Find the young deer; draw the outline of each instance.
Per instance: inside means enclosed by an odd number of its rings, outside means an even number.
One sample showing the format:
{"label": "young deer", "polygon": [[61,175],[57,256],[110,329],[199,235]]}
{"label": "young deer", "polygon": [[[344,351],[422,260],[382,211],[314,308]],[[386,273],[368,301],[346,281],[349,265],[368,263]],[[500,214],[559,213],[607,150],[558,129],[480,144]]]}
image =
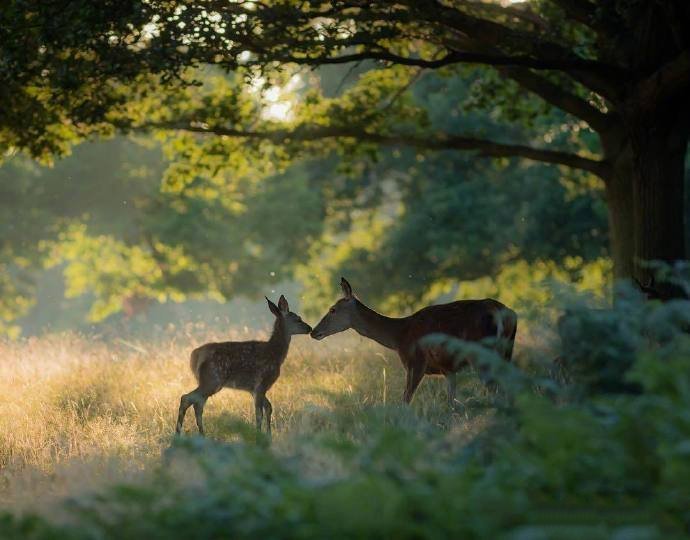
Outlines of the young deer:
{"label": "young deer", "polygon": [[281,366],[286,357],[292,335],[309,333],[312,329],[297,314],[290,312],[287,300],[281,295],[277,306],[267,298],[268,306],[276,318],[271,338],[267,342],[257,341],[208,343],[191,352],[190,367],[198,383],[198,388],[181,397],[176,429],[176,433],[180,434],[187,409],[193,405],[199,434],[204,435],[202,418],[205,401],[224,387],[248,391],[254,396],[256,427],[260,432],[264,413],[267,421],[267,434],[271,435],[271,425],[272,405],[266,397],[266,393],[279,377]]}
{"label": "young deer", "polygon": [[515,312],[494,299],[456,301],[448,304],[429,306],[407,317],[392,318],[379,314],[362,303],[354,296],[350,284],[341,277],[341,286],[344,297],[338,300],[312,331],[311,336],[318,340],[350,328],[386,347],[397,351],[406,371],[407,379],[403,400],[409,404],[424,375],[444,375],[447,379],[449,404],[452,408],[455,401],[456,381],[456,372],[470,364],[470,360],[466,358],[459,359],[440,345],[421,345],[420,340],[427,335],[442,334],[468,341],[479,342],[487,338],[495,338],[493,347],[508,362],[511,358],[517,326],[517,316]]}

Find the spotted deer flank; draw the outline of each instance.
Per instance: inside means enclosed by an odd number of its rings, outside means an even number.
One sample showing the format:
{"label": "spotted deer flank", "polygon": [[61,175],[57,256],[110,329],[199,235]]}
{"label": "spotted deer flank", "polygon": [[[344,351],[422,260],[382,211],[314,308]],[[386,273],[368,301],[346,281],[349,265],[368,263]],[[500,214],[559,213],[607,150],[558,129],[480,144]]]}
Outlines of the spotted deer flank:
{"label": "spotted deer flank", "polygon": [[256,426],[260,432],[265,414],[268,435],[271,435],[271,425],[272,405],[265,395],[279,377],[281,367],[287,355],[292,335],[310,333],[311,327],[296,314],[290,311],[287,300],[281,295],[277,306],[267,298],[268,306],[276,318],[272,333],[268,341],[255,341],[208,343],[192,351],[190,359],[190,366],[199,386],[191,392],[181,397],[176,429],[176,434],[181,432],[186,411],[190,406],[194,407],[196,422],[200,435],[204,434],[202,417],[204,406],[208,398],[224,388],[243,390],[251,393],[254,399]]}

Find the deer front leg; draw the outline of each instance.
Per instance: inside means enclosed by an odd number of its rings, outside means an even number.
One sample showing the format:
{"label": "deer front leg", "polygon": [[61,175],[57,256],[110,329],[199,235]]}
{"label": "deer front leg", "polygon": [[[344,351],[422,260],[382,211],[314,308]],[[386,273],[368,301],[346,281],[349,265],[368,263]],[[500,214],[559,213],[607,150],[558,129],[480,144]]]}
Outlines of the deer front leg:
{"label": "deer front leg", "polygon": [[424,375],[424,370],[416,367],[408,369],[407,373],[406,388],[403,397],[403,401],[408,404],[410,403],[416,390],[418,387]]}
{"label": "deer front leg", "polygon": [[256,429],[261,432],[261,428],[263,419],[263,410],[265,395],[262,393],[257,393],[254,395],[255,405],[255,413]]}
{"label": "deer front leg", "polygon": [[423,352],[417,346],[412,354],[412,358],[405,362],[404,363],[407,368],[406,387],[403,398],[404,402],[409,404],[425,373],[426,369],[426,358]]}
{"label": "deer front leg", "polygon": [[263,402],[263,409],[265,413],[266,417],[267,429],[267,434],[270,439],[271,435],[271,428],[272,410],[272,405],[268,399],[264,395]]}
{"label": "deer front leg", "polygon": [[415,358],[414,360],[406,365],[407,370],[406,375],[406,388],[403,397],[403,401],[408,404],[411,402],[412,398],[424,375],[425,371],[425,366],[423,359]]}

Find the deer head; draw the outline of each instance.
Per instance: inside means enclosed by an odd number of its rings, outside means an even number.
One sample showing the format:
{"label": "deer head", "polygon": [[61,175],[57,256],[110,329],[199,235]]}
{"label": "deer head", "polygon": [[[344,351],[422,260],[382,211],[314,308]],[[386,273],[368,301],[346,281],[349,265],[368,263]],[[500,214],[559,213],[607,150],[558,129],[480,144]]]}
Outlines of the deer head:
{"label": "deer head", "polygon": [[278,319],[284,322],[286,331],[289,335],[304,334],[310,333],[312,329],[309,325],[302,320],[300,316],[290,311],[288,303],[285,297],[281,295],[277,306],[270,300],[266,297],[267,302],[270,310]]}
{"label": "deer head", "polygon": [[344,277],[341,280],[341,288],[343,293],[343,297],[330,307],[328,311],[314,329],[311,333],[312,338],[319,340],[336,333],[352,328],[352,324],[357,302],[353,294],[351,286]]}

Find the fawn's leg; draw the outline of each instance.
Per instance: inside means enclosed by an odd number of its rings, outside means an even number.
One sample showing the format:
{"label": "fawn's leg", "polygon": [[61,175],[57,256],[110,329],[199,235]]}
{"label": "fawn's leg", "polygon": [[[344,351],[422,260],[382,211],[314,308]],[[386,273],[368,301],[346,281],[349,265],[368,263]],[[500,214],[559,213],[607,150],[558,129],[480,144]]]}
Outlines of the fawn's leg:
{"label": "fawn's leg", "polygon": [[203,421],[202,417],[204,407],[207,400],[210,396],[218,392],[222,386],[218,385],[215,381],[207,382],[202,381],[199,387],[188,394],[182,396],[180,406],[176,428],[176,433],[180,433],[182,427],[185,414],[190,405],[194,407],[196,423],[200,434],[204,436]]}
{"label": "fawn's leg", "polygon": [[258,392],[254,394],[255,408],[255,415],[256,427],[258,431],[261,431],[261,427],[263,419],[263,407],[265,396],[263,393]]}
{"label": "fawn's leg", "polygon": [[203,435],[203,426],[201,417],[203,413],[203,408],[208,396],[201,387],[199,387],[191,392],[182,396],[181,398],[176,429],[176,433],[180,433],[182,428],[185,415],[187,410],[190,406],[194,407],[197,426],[201,434]]}
{"label": "fawn's leg", "polygon": [[207,400],[207,396],[200,395],[199,399],[193,402],[194,409],[196,422],[199,432],[201,436],[205,436],[203,425],[203,418],[202,420],[204,406]]}
{"label": "fawn's leg", "polygon": [[271,435],[271,426],[272,410],[272,406],[269,400],[264,395],[263,402],[263,409],[265,413],[266,417],[267,425],[267,433],[270,439]]}
{"label": "fawn's leg", "polygon": [[223,381],[220,377],[218,367],[212,360],[201,364],[198,375],[199,387],[189,395],[193,397],[192,404],[194,408],[196,423],[201,436],[205,435],[203,424],[203,412],[205,404],[208,398],[220,391],[223,387]]}
{"label": "fawn's leg", "polygon": [[196,393],[199,391],[199,387],[193,391],[181,397],[178,415],[176,426],[176,433],[180,434],[183,424],[184,419],[187,409],[191,406],[194,401]]}
{"label": "fawn's leg", "polygon": [[448,397],[448,404],[451,409],[453,409],[455,405],[456,397],[456,373],[452,372],[445,375],[447,383]]}

